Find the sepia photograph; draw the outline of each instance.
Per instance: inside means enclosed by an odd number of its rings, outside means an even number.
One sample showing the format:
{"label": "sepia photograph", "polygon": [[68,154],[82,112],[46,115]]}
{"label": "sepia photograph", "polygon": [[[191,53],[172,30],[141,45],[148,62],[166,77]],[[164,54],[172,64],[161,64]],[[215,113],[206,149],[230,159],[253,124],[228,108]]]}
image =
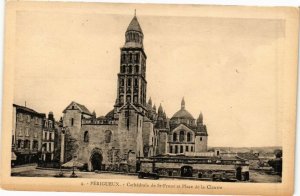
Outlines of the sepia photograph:
{"label": "sepia photograph", "polygon": [[[157,188],[157,193],[170,192],[182,189],[183,193],[212,193],[217,190],[230,193],[230,189],[222,186],[248,186],[256,186],[289,187],[282,191],[293,191],[293,185],[287,182],[293,179],[296,112],[298,19],[298,8],[209,6],[189,5],[172,5],[45,2],[41,3],[9,2],[6,12],[7,18],[5,48],[3,125],[5,129],[3,149],[5,157],[2,163],[8,169],[3,177],[22,185],[29,179],[41,183],[50,182],[67,185],[68,181],[77,183],[75,190],[82,188],[100,188],[107,187],[117,192],[132,188],[144,190]],[[259,191],[269,191],[263,188]]]}

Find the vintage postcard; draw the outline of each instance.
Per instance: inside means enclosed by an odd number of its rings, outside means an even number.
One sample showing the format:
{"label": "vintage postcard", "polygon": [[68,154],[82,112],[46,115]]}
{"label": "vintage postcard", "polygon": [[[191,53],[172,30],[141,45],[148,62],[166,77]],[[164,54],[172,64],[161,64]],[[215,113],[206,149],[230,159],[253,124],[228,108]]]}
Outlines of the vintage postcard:
{"label": "vintage postcard", "polygon": [[23,2],[7,1],[6,6],[5,29],[5,49],[1,177],[1,185],[4,189],[21,190],[156,193],[231,194],[264,195],[292,195],[294,188],[294,161],[296,112],[299,9],[294,7],[261,7],[137,4],[38,2]]}

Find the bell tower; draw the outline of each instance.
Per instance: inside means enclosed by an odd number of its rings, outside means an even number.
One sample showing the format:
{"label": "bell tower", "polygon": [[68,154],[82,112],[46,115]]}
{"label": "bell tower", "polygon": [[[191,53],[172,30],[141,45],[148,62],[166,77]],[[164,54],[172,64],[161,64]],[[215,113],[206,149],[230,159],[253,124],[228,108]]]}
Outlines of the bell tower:
{"label": "bell tower", "polygon": [[144,36],[141,28],[137,18],[135,14],[128,27],[125,34],[125,42],[124,46],[120,48],[120,70],[118,74],[118,79],[117,100],[115,106],[116,108],[120,108],[126,103],[131,103],[138,108],[140,112],[144,113],[147,111],[146,104],[146,91],[147,87],[146,74],[146,61],[147,57],[144,51],[143,44],[143,40]]}

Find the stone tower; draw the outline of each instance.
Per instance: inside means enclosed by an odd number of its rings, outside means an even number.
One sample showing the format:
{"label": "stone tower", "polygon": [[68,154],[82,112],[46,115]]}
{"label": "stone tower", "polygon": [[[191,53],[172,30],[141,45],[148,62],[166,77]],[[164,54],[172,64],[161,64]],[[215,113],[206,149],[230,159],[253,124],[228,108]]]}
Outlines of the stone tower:
{"label": "stone tower", "polygon": [[125,36],[125,43],[121,49],[120,67],[120,71],[118,74],[118,79],[117,100],[114,108],[120,108],[126,103],[132,103],[136,107],[144,114],[145,114],[147,110],[146,103],[146,90],[147,86],[146,75],[146,61],[147,57],[144,51],[143,44],[143,40],[144,36],[136,15],[135,14],[126,31]]}

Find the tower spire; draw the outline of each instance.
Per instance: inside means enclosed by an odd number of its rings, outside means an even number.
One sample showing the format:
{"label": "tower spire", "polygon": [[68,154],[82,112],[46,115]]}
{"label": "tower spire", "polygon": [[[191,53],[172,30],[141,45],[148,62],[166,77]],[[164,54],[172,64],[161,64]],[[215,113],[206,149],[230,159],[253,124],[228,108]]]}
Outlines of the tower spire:
{"label": "tower spire", "polygon": [[185,109],[185,101],[183,96],[181,103],[181,109]]}
{"label": "tower spire", "polygon": [[198,125],[199,124],[203,124],[203,115],[201,111],[197,120]]}
{"label": "tower spire", "polygon": [[116,106],[120,107],[126,103],[129,102],[136,106],[141,108],[141,111],[147,110],[146,93],[147,85],[147,81],[144,79],[146,75],[146,55],[143,49],[143,33],[137,18],[136,15],[136,9],[134,9],[134,16],[131,21],[125,33],[125,43],[121,50],[120,72],[118,75],[118,87],[117,94],[118,100]]}
{"label": "tower spire", "polygon": [[152,101],[151,96],[148,101],[148,103],[152,108]]}

